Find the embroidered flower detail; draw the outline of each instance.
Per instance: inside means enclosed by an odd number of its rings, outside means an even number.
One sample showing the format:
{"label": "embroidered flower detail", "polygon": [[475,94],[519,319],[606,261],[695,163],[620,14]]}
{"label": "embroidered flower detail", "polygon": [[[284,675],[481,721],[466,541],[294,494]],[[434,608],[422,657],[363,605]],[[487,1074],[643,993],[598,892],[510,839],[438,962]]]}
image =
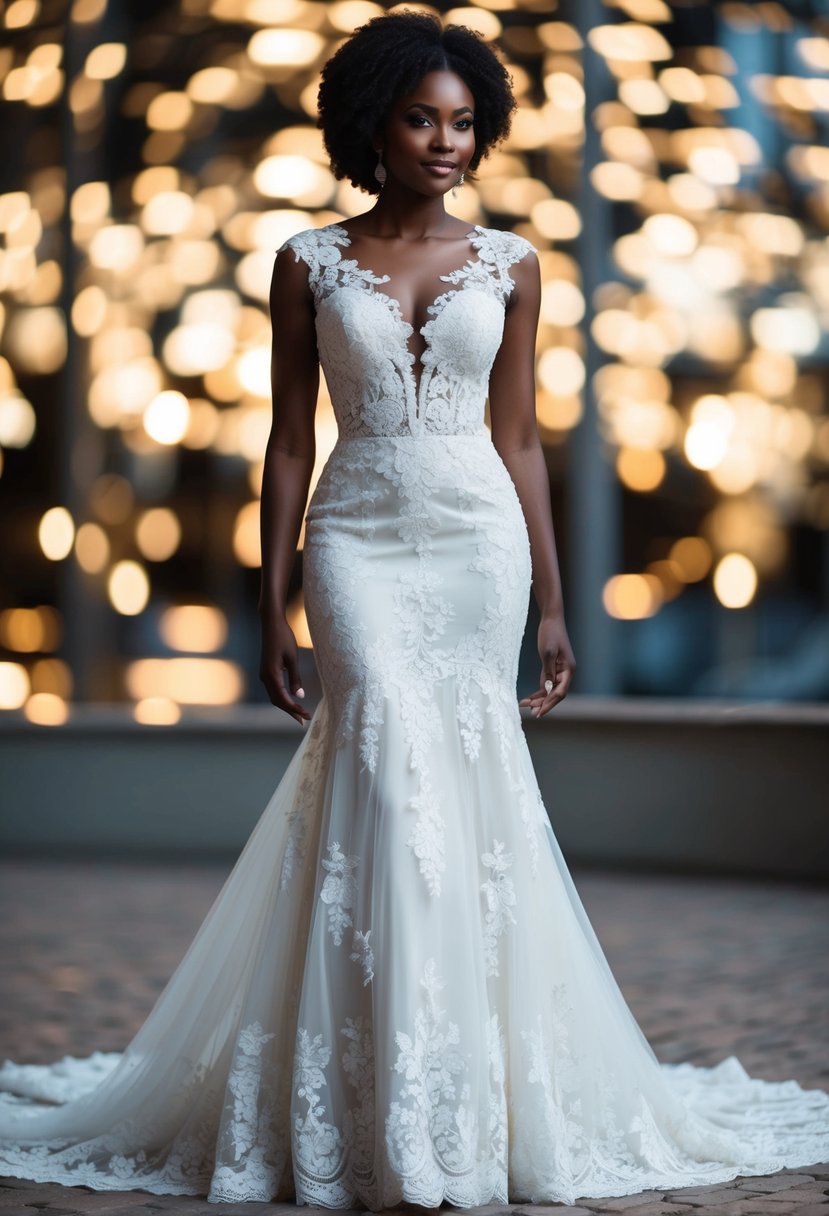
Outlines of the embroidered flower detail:
{"label": "embroidered flower detail", "polygon": [[504,843],[494,840],[492,851],[483,853],[482,862],[490,871],[490,875],[480,888],[484,895],[487,907],[485,918],[484,947],[488,976],[499,976],[498,961],[498,939],[506,930],[509,924],[516,924],[516,919],[512,911],[517,899],[512,879],[507,872],[513,860],[512,854],[505,852]]}
{"label": "embroidered flower detail", "polygon": [[412,849],[418,859],[420,872],[424,877],[431,895],[439,895],[441,887],[441,874],[445,871],[444,837],[445,822],[440,812],[440,801],[428,780],[423,780],[420,792],[409,800],[408,807],[417,812],[417,819],[412,832],[406,842]]}
{"label": "embroidered flower detail", "polygon": [[392,1162],[405,1174],[410,1174],[419,1162],[424,1143],[433,1142],[443,1163],[453,1169],[468,1169],[474,1162],[476,1135],[475,1111],[464,1104],[469,1098],[468,1085],[458,1085],[468,1066],[465,1055],[459,1048],[459,1025],[447,1019],[446,1010],[439,1006],[438,993],[446,985],[438,974],[434,958],[428,958],[420,982],[426,993],[426,1002],[415,1013],[413,1034],[397,1031],[395,1038],[398,1051],[393,1069],[405,1078],[398,1101],[391,1102],[386,1122],[386,1136]]}
{"label": "embroidered flower detail", "polygon": [[338,841],[328,845],[329,859],[322,859],[322,865],[328,872],[321,889],[320,898],[328,907],[328,929],[337,945],[341,945],[343,930],[352,925],[351,911],[356,893],[356,882],[354,871],[359,860],[358,856],[346,856],[340,849]]}
{"label": "embroidered flower detail", "polygon": [[363,931],[355,930],[352,940],[352,951],[349,957],[351,961],[358,963],[362,968],[364,977],[363,982],[364,987],[372,981],[374,974],[374,952],[368,940],[372,930]]}
{"label": "embroidered flower detail", "polygon": [[342,1155],[342,1135],[335,1126],[324,1119],[326,1108],[317,1091],[326,1086],[325,1069],[331,1056],[331,1048],[323,1043],[321,1034],[316,1034],[312,1040],[306,1028],[299,1027],[297,1034],[294,1067],[294,1083],[296,1096],[307,1103],[306,1115],[296,1114],[294,1121],[295,1141],[298,1159],[304,1166],[322,1174],[331,1174]]}

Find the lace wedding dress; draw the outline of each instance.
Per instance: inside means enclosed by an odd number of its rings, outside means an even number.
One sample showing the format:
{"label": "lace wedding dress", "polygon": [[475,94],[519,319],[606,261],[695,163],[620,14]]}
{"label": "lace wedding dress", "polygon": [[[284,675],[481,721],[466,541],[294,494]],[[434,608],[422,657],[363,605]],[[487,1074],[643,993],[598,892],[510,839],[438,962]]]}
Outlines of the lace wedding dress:
{"label": "lace wedding dress", "polygon": [[483,423],[488,374],[501,341],[512,266],[533,247],[514,234],[474,225],[466,264],[443,277],[449,288],[431,305],[420,359],[408,349],[413,329],[376,274],[346,256],[349,234],[337,223],[296,234],[285,244],[306,263],[315,300],[319,352],[339,424],[339,437],[308,505],[304,557],[304,596],[324,692],[296,753],[192,944],[146,1021],[125,1050],[37,1067],[6,1063],[0,1074],[0,1174],[93,1187],[208,1196],[213,1201],[296,1199],[300,1204],[381,1209],[401,1200],[466,1207],[509,1201],[564,1201],[718,1182],[829,1159],[829,1093],[750,1078],[733,1055],[713,1068],[659,1063],[622,997],[576,893],[541,800],[517,708],[517,663],[532,581],[528,534],[514,485]]}

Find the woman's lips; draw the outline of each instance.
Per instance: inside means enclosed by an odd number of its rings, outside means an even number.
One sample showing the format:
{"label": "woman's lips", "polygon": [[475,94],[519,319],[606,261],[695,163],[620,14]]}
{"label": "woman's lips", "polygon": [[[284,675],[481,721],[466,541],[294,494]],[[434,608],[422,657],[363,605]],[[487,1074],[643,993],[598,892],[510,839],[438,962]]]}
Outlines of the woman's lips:
{"label": "woman's lips", "polygon": [[425,164],[424,167],[432,174],[439,177],[445,177],[456,171],[455,166],[445,165]]}

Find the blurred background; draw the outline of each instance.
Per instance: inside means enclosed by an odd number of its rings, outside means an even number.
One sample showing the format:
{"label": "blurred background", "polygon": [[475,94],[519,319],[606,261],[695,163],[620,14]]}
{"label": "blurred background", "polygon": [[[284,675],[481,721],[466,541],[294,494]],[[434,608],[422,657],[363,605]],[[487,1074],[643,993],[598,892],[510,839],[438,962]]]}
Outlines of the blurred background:
{"label": "blurred background", "polygon": [[[477,29],[507,61],[520,105],[509,140],[481,164],[480,181],[447,197],[447,209],[464,219],[519,232],[539,249],[544,289],[537,355],[537,414],[548,463],[570,631],[579,664],[578,694],[640,697],[829,700],[829,0],[747,3],[642,0],[487,0],[478,4],[417,6]],[[315,120],[319,68],[354,26],[396,6],[353,0],[9,0],[2,11],[0,163],[0,706],[41,726],[65,722],[73,704],[120,702],[141,723],[174,723],[186,708],[265,701],[258,679],[259,487],[270,417],[268,288],[275,250],[294,231],[366,211],[374,198],[332,178]],[[319,693],[303,608],[301,537],[290,608],[308,690]],[[324,381],[317,411],[318,476],[336,436]],[[522,682],[536,686],[534,604],[523,647]]]}

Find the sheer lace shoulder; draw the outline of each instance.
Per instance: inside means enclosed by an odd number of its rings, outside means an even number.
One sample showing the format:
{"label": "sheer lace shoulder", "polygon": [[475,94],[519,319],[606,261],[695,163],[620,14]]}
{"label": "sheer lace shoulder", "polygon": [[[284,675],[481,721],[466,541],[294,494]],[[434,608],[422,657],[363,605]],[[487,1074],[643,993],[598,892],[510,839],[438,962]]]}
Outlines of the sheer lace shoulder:
{"label": "sheer lace shoulder", "polygon": [[337,235],[332,225],[303,229],[286,239],[276,252],[280,253],[287,249],[293,252],[296,260],[303,260],[309,268],[309,281],[315,293],[321,276],[325,269],[340,261],[340,254],[337,245]]}
{"label": "sheer lace shoulder", "polygon": [[478,246],[478,252],[481,259],[491,264],[499,275],[508,295],[515,285],[508,272],[511,267],[525,258],[530,253],[537,254],[536,248],[529,240],[514,232],[490,228],[478,228],[482,238]]}

